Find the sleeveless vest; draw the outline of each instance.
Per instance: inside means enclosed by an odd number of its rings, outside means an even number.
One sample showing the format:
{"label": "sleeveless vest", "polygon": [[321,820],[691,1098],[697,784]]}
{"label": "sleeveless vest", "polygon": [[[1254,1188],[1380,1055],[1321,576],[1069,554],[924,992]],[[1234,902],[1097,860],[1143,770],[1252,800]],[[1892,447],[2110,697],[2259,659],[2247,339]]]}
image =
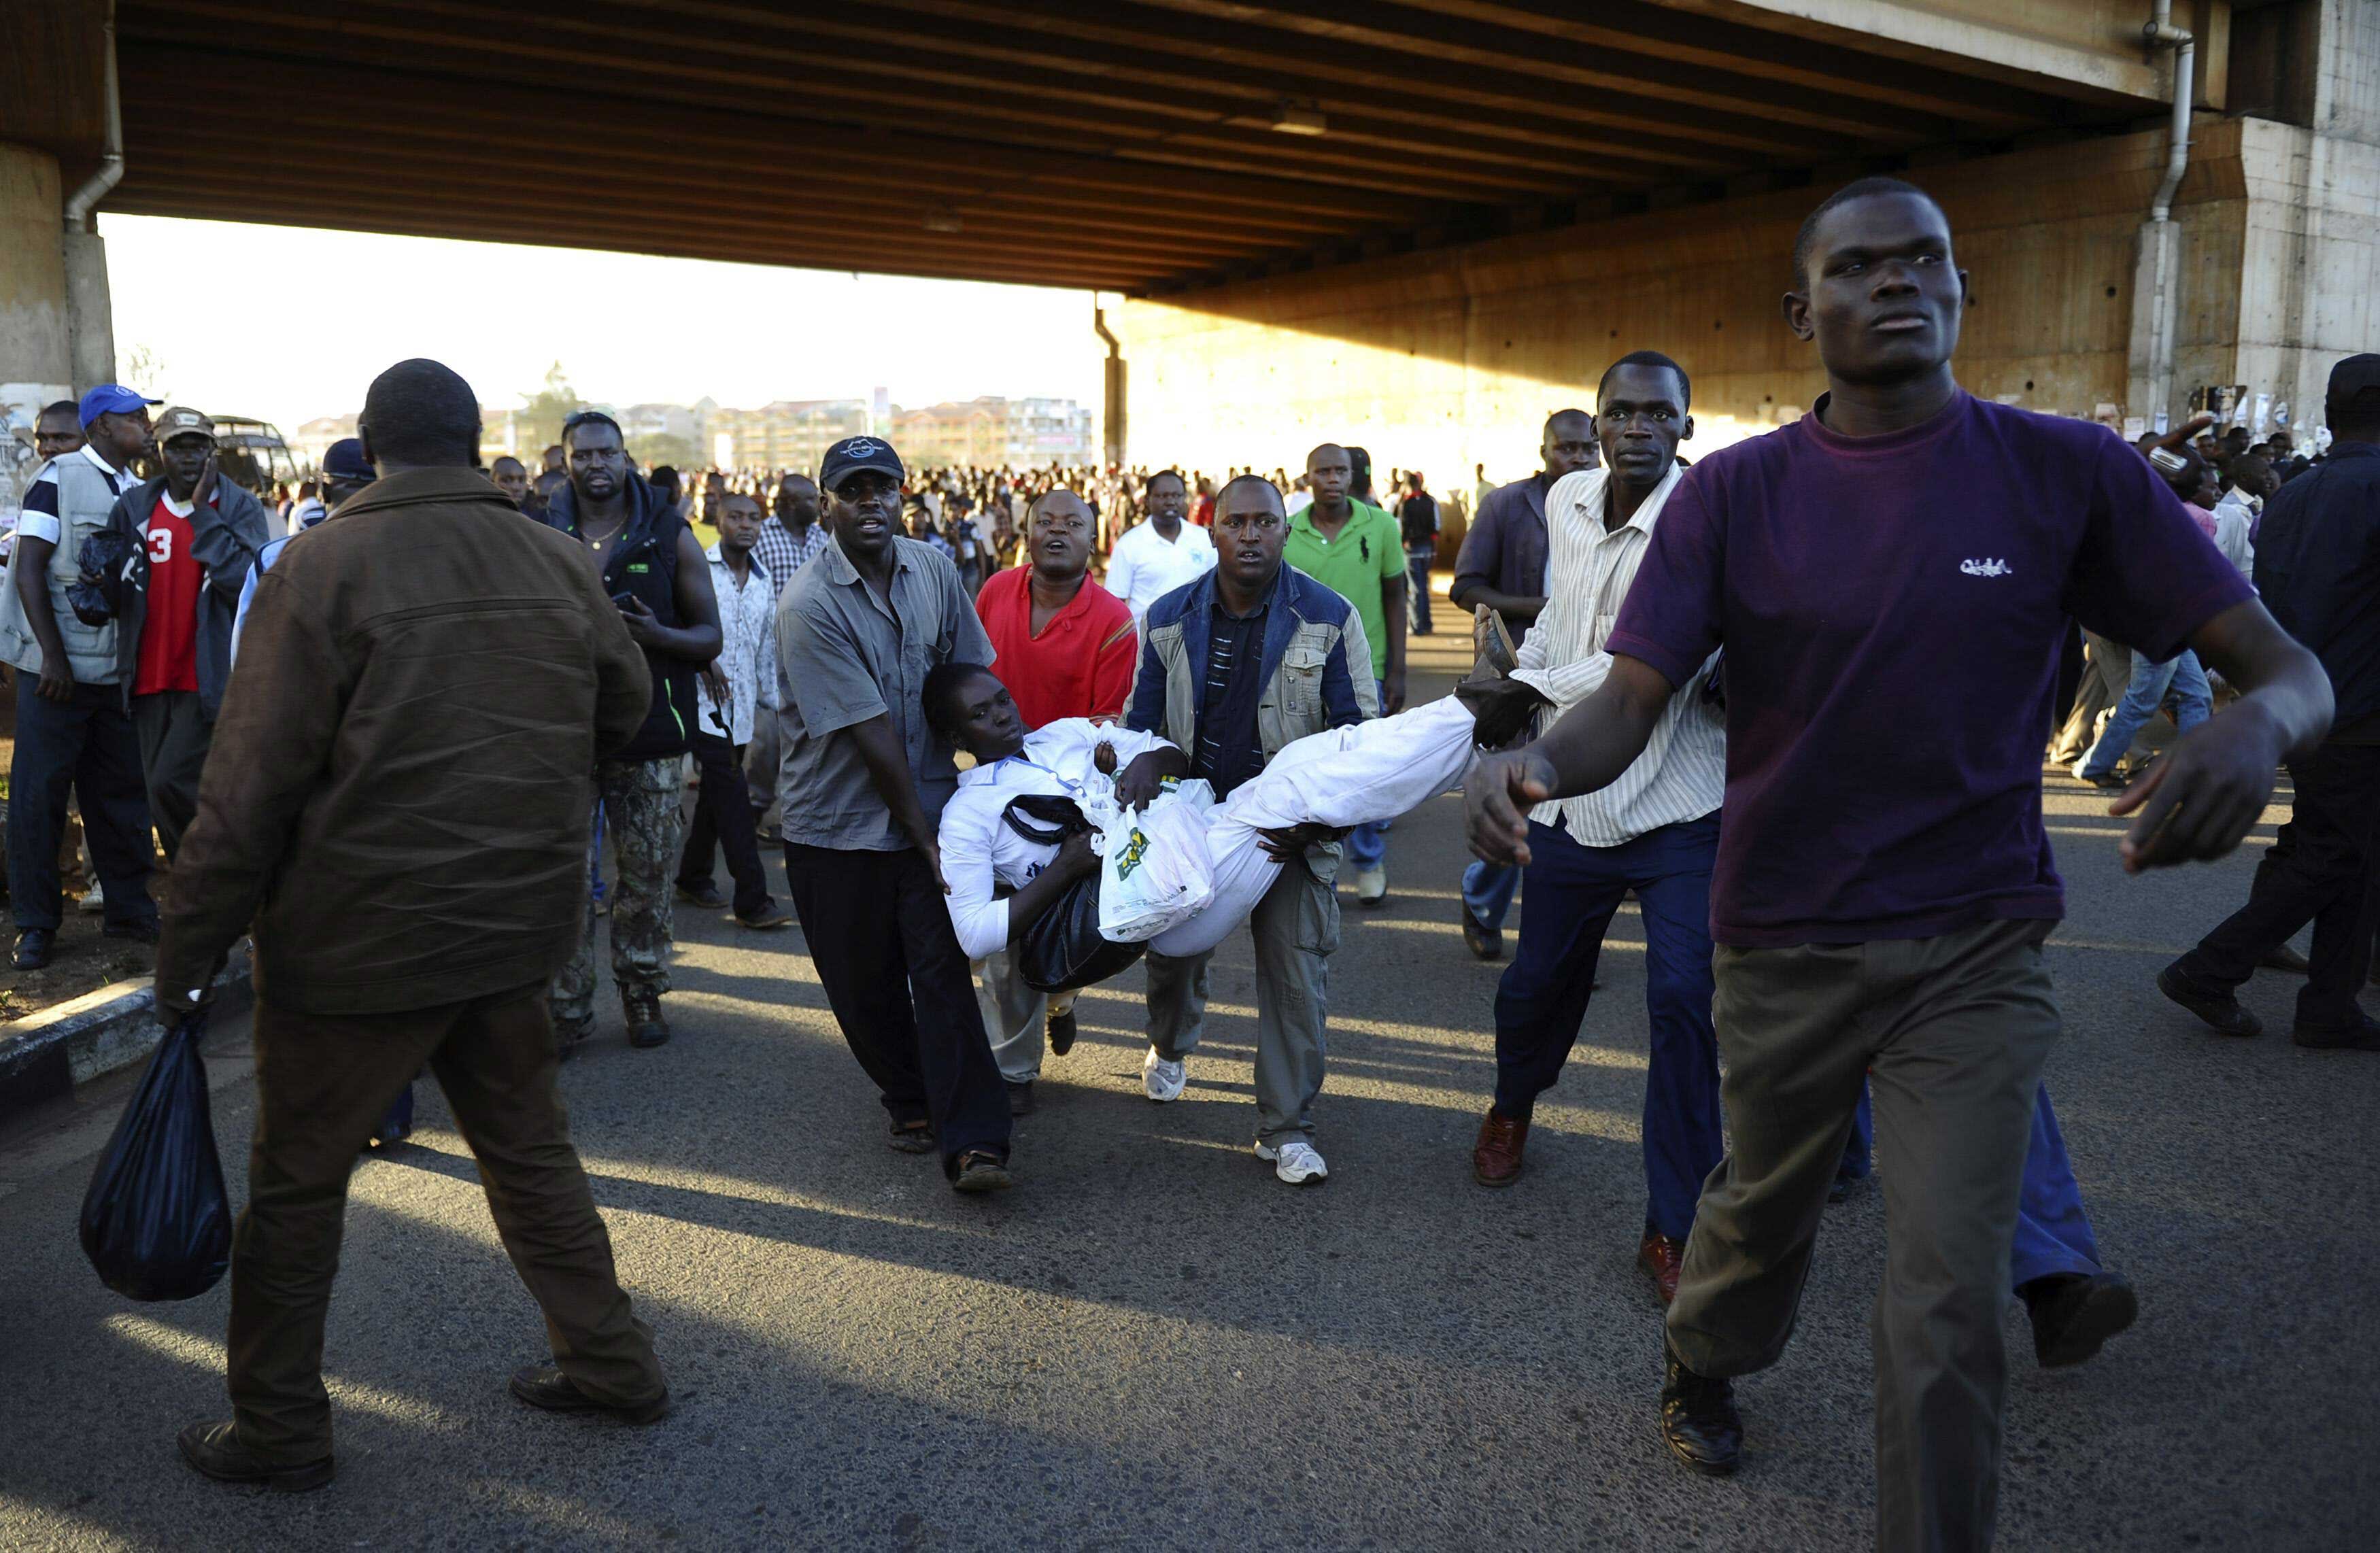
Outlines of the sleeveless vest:
{"label": "sleeveless vest", "polygon": [[[67,602],[67,588],[79,578],[81,540],[105,528],[117,498],[106,478],[78,452],[53,461],[57,489],[61,535],[48,561],[47,594],[75,680],[85,685],[115,685],[119,677],[116,623],[93,627],[82,624]],[[22,672],[39,673],[43,651],[30,625],[11,570],[5,586],[0,586],[0,658]]]}

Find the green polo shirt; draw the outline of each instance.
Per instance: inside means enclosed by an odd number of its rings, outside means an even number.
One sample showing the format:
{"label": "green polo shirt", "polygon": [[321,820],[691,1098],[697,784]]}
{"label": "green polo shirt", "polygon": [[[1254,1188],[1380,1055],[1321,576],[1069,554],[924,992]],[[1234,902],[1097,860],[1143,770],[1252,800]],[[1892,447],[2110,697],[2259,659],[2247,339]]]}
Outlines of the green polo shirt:
{"label": "green polo shirt", "polygon": [[1381,581],[1405,576],[1401,528],[1391,515],[1359,500],[1350,499],[1354,513],[1334,539],[1326,542],[1313,526],[1310,506],[1292,516],[1284,549],[1284,561],[1348,600],[1360,613],[1371,652],[1374,679],[1385,677],[1389,639]]}

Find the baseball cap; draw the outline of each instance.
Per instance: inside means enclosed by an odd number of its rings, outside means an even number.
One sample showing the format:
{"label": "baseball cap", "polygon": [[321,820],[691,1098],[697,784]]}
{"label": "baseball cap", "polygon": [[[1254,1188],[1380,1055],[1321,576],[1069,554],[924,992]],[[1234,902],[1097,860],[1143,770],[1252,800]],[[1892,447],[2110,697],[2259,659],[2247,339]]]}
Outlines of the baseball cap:
{"label": "baseball cap", "polygon": [[324,478],[370,481],[377,479],[377,472],[366,456],[360,439],[346,438],[333,443],[325,451],[321,467]]}
{"label": "baseball cap", "polygon": [[178,406],[165,409],[156,419],[152,427],[156,442],[161,445],[177,436],[192,434],[203,435],[212,440],[215,437],[215,428],[210,418],[195,408]]}
{"label": "baseball cap", "polygon": [[2328,377],[2327,401],[2343,406],[2353,406],[2362,397],[2367,406],[2374,400],[2380,400],[2380,354],[2362,353],[2345,358],[2335,364]]}
{"label": "baseball cap", "polygon": [[91,389],[80,399],[79,408],[80,424],[87,429],[102,415],[113,413],[130,413],[163,401],[145,397],[135,391],[117,383],[106,383]]}
{"label": "baseball cap", "polygon": [[888,443],[871,436],[857,436],[841,440],[828,449],[821,459],[818,484],[830,492],[853,473],[867,470],[880,472],[898,482],[905,478],[905,469],[898,455]]}

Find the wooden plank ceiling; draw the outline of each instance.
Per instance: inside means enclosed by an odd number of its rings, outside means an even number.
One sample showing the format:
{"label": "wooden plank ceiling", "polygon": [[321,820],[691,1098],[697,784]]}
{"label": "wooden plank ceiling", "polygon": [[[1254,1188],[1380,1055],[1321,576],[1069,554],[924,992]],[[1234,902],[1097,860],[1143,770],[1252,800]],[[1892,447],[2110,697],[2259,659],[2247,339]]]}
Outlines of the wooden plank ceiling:
{"label": "wooden plank ceiling", "polygon": [[[1988,148],[2017,137],[2120,125],[2144,110],[2137,102],[1987,81],[1948,59],[1927,66],[1633,0],[1538,8],[1474,0],[849,0],[771,6],[672,0],[356,0],[272,5],[221,0],[121,0],[117,23],[128,172],[104,210],[1146,292],[1451,241],[1891,160],[1930,148]],[[1283,112],[1320,114],[1324,134],[1284,133]]]}

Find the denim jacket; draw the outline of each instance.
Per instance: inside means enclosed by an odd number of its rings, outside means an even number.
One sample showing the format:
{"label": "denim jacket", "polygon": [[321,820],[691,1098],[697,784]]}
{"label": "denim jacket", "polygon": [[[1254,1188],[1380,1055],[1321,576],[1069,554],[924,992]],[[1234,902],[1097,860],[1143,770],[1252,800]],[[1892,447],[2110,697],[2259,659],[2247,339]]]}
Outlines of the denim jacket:
{"label": "denim jacket", "polygon": [[[1284,563],[1270,595],[1260,673],[1265,677],[1257,712],[1258,745],[1268,761],[1296,738],[1378,716],[1378,688],[1369,672],[1370,652],[1359,614],[1345,599]],[[1127,728],[1160,734],[1185,751],[1198,748],[1198,718],[1209,642],[1208,622],[1216,595],[1216,572],[1212,571],[1151,603],[1146,619],[1139,668],[1123,716]],[[1351,673],[1350,664],[1362,664],[1363,673]]]}

